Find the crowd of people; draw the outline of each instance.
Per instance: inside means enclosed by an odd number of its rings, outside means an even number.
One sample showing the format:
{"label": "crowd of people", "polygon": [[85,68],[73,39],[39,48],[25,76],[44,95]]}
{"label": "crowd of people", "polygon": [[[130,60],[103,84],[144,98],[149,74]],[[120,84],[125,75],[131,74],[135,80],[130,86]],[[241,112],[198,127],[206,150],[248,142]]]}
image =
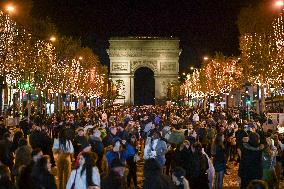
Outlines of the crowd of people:
{"label": "crowd of people", "polygon": [[104,109],[85,109],[48,116],[40,114],[35,114],[28,119],[24,117],[15,129],[5,126],[2,119],[0,125],[0,188],[34,189],[99,189],[115,189],[140,188],[137,178],[137,164],[144,161],[144,169],[142,185],[142,189],[169,189],[173,188],[184,189],[223,189],[224,174],[228,174],[229,162],[238,167],[239,188],[244,189],[275,189],[279,188],[279,182],[283,177],[284,153],[284,135],[276,130],[262,130],[263,118],[255,114],[248,120],[244,119],[238,109],[225,110],[221,108],[212,111],[184,106],[115,106]]}

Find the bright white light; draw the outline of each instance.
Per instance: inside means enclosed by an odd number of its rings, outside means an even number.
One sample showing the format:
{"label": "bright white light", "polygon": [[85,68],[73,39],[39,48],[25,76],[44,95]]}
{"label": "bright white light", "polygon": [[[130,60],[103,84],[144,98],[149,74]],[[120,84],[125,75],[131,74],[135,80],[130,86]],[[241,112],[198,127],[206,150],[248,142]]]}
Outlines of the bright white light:
{"label": "bright white light", "polygon": [[278,7],[283,7],[284,5],[284,4],[283,0],[279,0],[275,2],[275,5]]}
{"label": "bright white light", "polygon": [[203,59],[205,60],[205,61],[209,59],[206,55]]}

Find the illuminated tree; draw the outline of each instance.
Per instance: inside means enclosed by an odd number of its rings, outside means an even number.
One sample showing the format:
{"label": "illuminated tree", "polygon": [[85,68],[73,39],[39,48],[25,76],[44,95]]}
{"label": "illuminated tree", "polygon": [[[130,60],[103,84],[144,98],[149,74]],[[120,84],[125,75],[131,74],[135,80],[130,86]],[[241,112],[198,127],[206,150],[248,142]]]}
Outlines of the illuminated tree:
{"label": "illuminated tree", "polygon": [[263,2],[255,6],[247,7],[242,10],[238,20],[238,25],[240,33],[241,33],[240,42],[241,55],[243,71],[245,77],[247,81],[260,87],[262,95],[261,96],[261,103],[262,111],[265,111],[265,98],[264,89],[269,88],[273,85],[275,87],[279,87],[283,81],[283,23],[282,16],[276,11],[272,11],[270,7],[267,3]]}
{"label": "illuminated tree", "polygon": [[243,80],[242,73],[242,69],[239,64],[239,59],[236,57],[227,57],[221,54],[222,53],[217,53],[214,57],[207,59],[203,61],[201,69],[199,70],[196,69],[192,74],[187,75],[187,79],[182,87],[185,91],[185,95],[189,98],[190,97],[194,99],[204,98],[204,108],[206,108],[206,104],[208,99],[208,97],[222,94],[226,94],[234,89],[239,88],[242,84]]}

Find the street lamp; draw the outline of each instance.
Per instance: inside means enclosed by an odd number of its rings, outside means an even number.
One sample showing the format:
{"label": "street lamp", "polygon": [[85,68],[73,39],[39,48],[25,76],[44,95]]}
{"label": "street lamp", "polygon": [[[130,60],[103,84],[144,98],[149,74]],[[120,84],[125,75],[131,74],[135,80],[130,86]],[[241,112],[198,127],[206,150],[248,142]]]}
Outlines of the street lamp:
{"label": "street lamp", "polygon": [[206,62],[209,58],[206,56],[202,58],[205,60]]}
{"label": "street lamp", "polygon": [[194,67],[192,66],[191,65],[190,70],[194,70]]}
{"label": "street lamp", "polygon": [[15,11],[15,7],[12,5],[7,5],[6,10],[9,14],[14,12]]}
{"label": "street lamp", "polygon": [[55,42],[56,41],[56,37],[52,36],[51,36],[49,40],[52,42]]}
{"label": "street lamp", "polygon": [[184,72],[181,74],[184,76],[187,74]]}
{"label": "street lamp", "polygon": [[82,60],[84,58],[81,56],[80,55],[79,60]]}

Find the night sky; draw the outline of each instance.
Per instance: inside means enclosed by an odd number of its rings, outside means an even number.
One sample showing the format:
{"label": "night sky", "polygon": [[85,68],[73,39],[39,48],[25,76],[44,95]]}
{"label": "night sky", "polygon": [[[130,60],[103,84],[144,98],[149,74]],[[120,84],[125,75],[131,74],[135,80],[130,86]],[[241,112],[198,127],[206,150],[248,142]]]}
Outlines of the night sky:
{"label": "night sky", "polygon": [[181,42],[181,47],[183,51],[180,58],[180,72],[186,71],[192,65],[199,66],[203,56],[208,55],[214,55],[216,51],[229,55],[239,55],[238,30],[236,22],[241,7],[247,6],[250,2],[254,2],[257,0],[158,0],[76,0],[34,0],[33,11],[33,15],[39,18],[49,17],[56,25],[60,34],[81,38],[83,45],[91,47],[96,52],[101,59],[102,64],[109,65],[109,60],[106,51],[108,47],[108,39],[113,36],[156,36],[167,37],[171,36],[180,38]]}

